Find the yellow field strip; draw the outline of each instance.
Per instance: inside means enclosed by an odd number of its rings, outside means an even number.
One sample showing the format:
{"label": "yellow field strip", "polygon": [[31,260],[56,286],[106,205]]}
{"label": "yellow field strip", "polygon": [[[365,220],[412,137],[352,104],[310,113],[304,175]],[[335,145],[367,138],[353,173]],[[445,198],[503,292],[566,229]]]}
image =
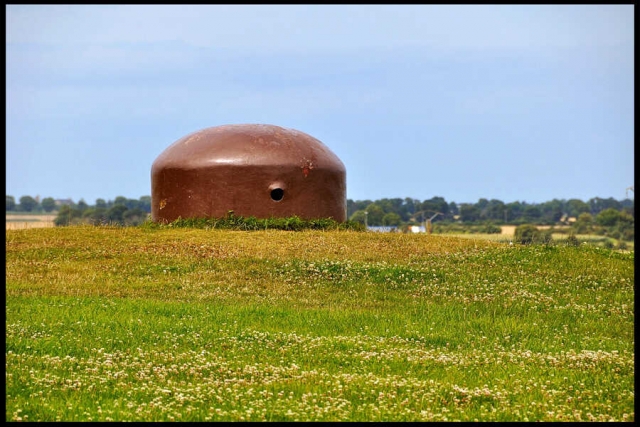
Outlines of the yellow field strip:
{"label": "yellow field strip", "polygon": [[54,220],[57,215],[32,215],[10,214],[6,214],[6,230],[13,229],[41,228],[54,227]]}

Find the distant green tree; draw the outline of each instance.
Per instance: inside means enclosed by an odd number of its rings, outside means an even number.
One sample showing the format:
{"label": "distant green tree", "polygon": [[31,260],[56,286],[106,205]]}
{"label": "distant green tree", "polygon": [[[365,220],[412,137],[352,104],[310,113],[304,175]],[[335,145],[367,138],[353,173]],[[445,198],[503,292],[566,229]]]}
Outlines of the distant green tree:
{"label": "distant green tree", "polygon": [[370,200],[354,201],[348,198],[347,203],[347,217],[351,217],[355,211],[360,210],[364,210],[368,205],[372,203],[372,201]]}
{"label": "distant green tree", "polygon": [[450,215],[458,215],[459,213],[458,209],[458,205],[454,202],[450,202],[448,206],[448,210]]}
{"label": "distant green tree", "polygon": [[632,215],[627,212],[623,210],[623,211],[620,212],[620,217],[618,221],[627,222],[631,224],[633,224],[635,219],[634,218]]}
{"label": "distant green tree", "polygon": [[485,210],[489,205],[489,200],[485,198],[480,198],[476,204],[475,204],[481,214],[483,210]]}
{"label": "distant green tree", "polygon": [[565,208],[569,216],[577,218],[580,214],[585,213],[590,213],[590,206],[586,203],[578,199],[569,199],[565,204]]}
{"label": "distant green tree", "polygon": [[355,221],[360,223],[365,224],[365,215],[364,210],[357,210],[348,218],[352,221]]}
{"label": "distant green tree", "polygon": [[132,210],[133,209],[140,208],[140,201],[135,199],[128,199],[125,201],[125,205],[128,209]]}
{"label": "distant green tree", "polygon": [[616,211],[609,211],[609,209],[605,209],[596,216],[596,222],[605,228],[606,228],[606,235],[620,240],[633,241],[634,239],[634,218],[624,210],[620,212]]}
{"label": "distant green tree", "polygon": [[425,212],[425,216],[428,212],[432,215],[437,212],[444,214],[442,215],[447,215],[449,211],[449,205],[444,198],[439,196],[436,196],[426,200],[420,205],[420,210]]}
{"label": "distant green tree", "polygon": [[403,201],[401,208],[399,213],[403,221],[408,221],[411,216],[418,210],[416,207],[420,202],[417,200],[412,198],[406,197]]}
{"label": "distant green tree", "polygon": [[384,213],[398,212],[402,204],[402,199],[398,198],[391,199],[387,198],[384,198],[376,201],[376,205],[380,206],[383,209]]}
{"label": "distant green tree", "polygon": [[97,207],[90,207],[82,212],[82,216],[85,222],[94,225],[99,225],[107,222],[106,215],[106,209]]}
{"label": "distant green tree", "polygon": [[385,214],[382,219],[382,221],[383,225],[392,226],[399,226],[402,221],[400,215],[394,212],[390,212],[390,213]]}
{"label": "distant green tree", "polygon": [[114,223],[124,224],[124,213],[128,209],[122,204],[116,204],[107,210],[106,215],[107,220]]}
{"label": "distant green tree", "polygon": [[151,211],[151,197],[149,196],[141,196],[139,200],[139,205],[138,207],[148,213],[152,212]]}
{"label": "distant green tree", "polygon": [[54,220],[54,224],[57,226],[64,226],[69,225],[76,224],[80,221],[82,214],[78,209],[75,209],[68,205],[62,205],[58,211],[56,218]]}
{"label": "distant green tree", "polygon": [[26,212],[30,212],[34,210],[38,205],[38,203],[33,197],[29,196],[22,196],[20,199],[20,210]]}
{"label": "distant green tree", "polygon": [[481,215],[482,219],[487,219],[497,221],[504,221],[505,213],[505,206],[503,202],[496,199],[491,199],[488,203],[486,207],[481,211]]}
{"label": "distant green tree", "polygon": [[562,217],[564,213],[563,202],[557,199],[553,199],[552,201],[546,202],[540,205],[541,213],[542,213],[541,218],[544,223],[551,224],[557,223]]}
{"label": "distant green tree", "polygon": [[357,201],[354,204],[355,210],[366,210],[366,207],[372,203],[373,203],[373,201],[366,199],[367,200]]}
{"label": "distant green tree", "polygon": [[461,220],[464,222],[471,222],[476,221],[480,219],[480,210],[477,205],[469,204],[461,204],[459,211],[460,211]]}
{"label": "distant green tree", "polygon": [[367,225],[375,225],[377,226],[382,225],[382,219],[385,213],[383,209],[375,203],[371,203],[371,204],[367,206],[365,210],[367,213]]}
{"label": "distant green tree", "polygon": [[357,209],[354,208],[355,202],[351,199],[347,199],[347,204],[346,202],[347,210],[347,217],[350,218],[351,216]]}
{"label": "distant green tree", "polygon": [[71,207],[67,205],[62,205],[58,211],[58,214],[54,220],[54,224],[57,226],[63,226],[70,225],[71,221]]}
{"label": "distant green tree", "polygon": [[506,219],[506,223],[512,223],[517,221],[521,219],[523,210],[524,210],[524,206],[521,202],[515,201],[517,202],[512,202],[505,205],[505,209],[507,210]]}
{"label": "distant green tree", "polygon": [[516,227],[514,233],[514,240],[521,244],[531,244],[540,241],[540,230],[537,229],[537,227],[531,224],[523,224]]}
{"label": "distant green tree", "polygon": [[620,220],[621,212],[613,208],[607,208],[598,213],[595,217],[595,222],[602,226],[609,227],[613,226]]}
{"label": "distant green tree", "polygon": [[625,212],[634,217],[634,200],[630,199],[627,198],[621,202],[622,208],[622,212]]}
{"label": "distant green tree", "polygon": [[522,216],[525,221],[534,222],[538,222],[542,216],[542,213],[540,209],[537,205],[528,205],[524,208]]}
{"label": "distant green tree", "polygon": [[116,205],[121,205],[126,206],[127,200],[127,198],[123,196],[117,196],[114,201],[113,203],[114,207]]}
{"label": "distant green tree", "polygon": [[14,211],[16,208],[16,204],[14,196],[6,195],[6,211]]}
{"label": "distant green tree", "polygon": [[483,233],[494,234],[499,234],[502,232],[502,228],[490,222],[487,223],[483,225],[481,229]]}
{"label": "distant green tree", "polygon": [[[622,224],[619,228],[621,235],[621,239],[627,241],[634,241],[635,228],[633,224],[633,221],[629,226],[623,225]],[[624,221],[621,223],[624,224]]]}
{"label": "distant green tree", "polygon": [[48,197],[46,198],[45,198],[41,201],[41,205],[44,211],[47,212],[52,212],[55,208],[56,206],[54,198]]}
{"label": "distant green tree", "polygon": [[592,215],[596,215],[602,211],[606,209],[611,208],[618,210],[622,210],[622,204],[616,200],[611,197],[607,199],[603,199],[598,197],[596,197],[589,200],[588,203],[590,207],[590,212]]}
{"label": "distant green tree", "polygon": [[89,208],[88,204],[81,198],[78,203],[77,205],[77,209],[81,211],[79,212],[82,212]]}
{"label": "distant green tree", "polygon": [[126,225],[133,226],[141,224],[144,222],[147,216],[147,212],[139,208],[128,209],[128,210],[124,211],[123,216],[124,224]]}
{"label": "distant green tree", "polygon": [[81,215],[82,217],[85,221],[86,222],[93,224],[92,215],[95,213],[96,209],[95,207],[89,207],[83,211]]}
{"label": "distant green tree", "polygon": [[587,234],[592,229],[594,221],[593,222],[593,217],[590,213],[586,212],[579,215],[577,219],[572,226],[576,234]]}
{"label": "distant green tree", "polygon": [[96,199],[95,206],[97,208],[107,209],[107,204],[105,200],[101,198],[97,198],[99,199]]}

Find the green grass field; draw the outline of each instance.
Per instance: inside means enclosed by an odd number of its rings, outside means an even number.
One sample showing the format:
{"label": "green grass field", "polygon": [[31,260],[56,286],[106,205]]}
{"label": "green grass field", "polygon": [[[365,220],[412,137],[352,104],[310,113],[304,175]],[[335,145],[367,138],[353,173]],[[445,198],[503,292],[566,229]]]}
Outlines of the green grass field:
{"label": "green grass field", "polygon": [[161,228],[80,226],[6,231],[6,421],[517,421],[634,421],[634,254],[586,245],[524,246],[438,235],[364,233],[353,231],[241,231]]}

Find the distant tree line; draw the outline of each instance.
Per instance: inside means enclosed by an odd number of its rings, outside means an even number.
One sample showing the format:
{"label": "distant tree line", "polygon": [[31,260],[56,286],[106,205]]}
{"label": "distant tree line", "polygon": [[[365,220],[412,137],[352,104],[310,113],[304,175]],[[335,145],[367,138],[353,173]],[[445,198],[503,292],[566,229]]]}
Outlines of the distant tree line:
{"label": "distant tree line", "polygon": [[[422,201],[411,198],[387,198],[376,200],[347,200],[347,211],[348,219],[372,226],[395,226],[399,227],[422,224],[429,220],[434,224],[434,230],[458,226],[475,227],[480,232],[499,232],[499,225],[515,225],[530,224],[547,225],[570,224],[577,234],[602,233],[626,240],[633,240],[634,210],[634,201],[628,198],[620,201],[610,198],[605,199],[596,197],[585,202],[579,199],[560,200],[556,199],[542,203],[512,202],[508,203],[495,199],[480,198],[477,203],[462,203],[448,202],[442,197],[437,196]],[[6,212],[57,213],[55,225],[116,223],[124,225],[136,225],[145,221],[151,211],[151,196],[143,196],[135,200],[120,196],[112,200],[97,199],[94,205],[89,205],[82,198],[77,204],[69,200],[57,201],[50,197],[39,200],[30,196],[22,196],[17,204],[13,196],[6,195]]]}
{"label": "distant tree line", "polygon": [[56,209],[56,203],[54,199],[50,197],[45,198],[40,201],[36,198],[29,196],[22,196],[17,203],[13,196],[7,195],[6,198],[6,212],[14,212],[16,213],[21,212],[50,213]]}
{"label": "distant tree line", "polygon": [[448,202],[442,197],[435,197],[422,201],[410,198],[400,198],[373,200],[347,200],[347,210],[348,218],[372,226],[396,226],[400,228],[424,223],[429,219],[434,225],[434,232],[442,232],[449,228],[473,228],[478,232],[500,232],[499,225],[519,225],[526,224],[549,225],[571,225],[572,230],[578,234],[601,234],[616,238],[630,241],[634,240],[634,201],[628,198],[621,201],[610,198],[605,199],[596,197],[585,202],[578,199],[560,200],[556,199],[543,203],[529,203],[516,201],[508,203],[495,199],[480,198],[477,203],[462,203]]}
{"label": "distant tree line", "polygon": [[96,199],[95,204],[91,206],[82,199],[76,203],[70,200],[56,200],[50,197],[39,200],[30,196],[22,196],[17,204],[13,196],[6,195],[6,213],[56,213],[55,224],[59,226],[85,223],[90,224],[108,224],[137,225],[145,221],[151,210],[151,196],[143,196],[138,199],[130,199],[119,195],[113,200]]}
{"label": "distant tree line", "polygon": [[470,224],[490,221],[496,224],[510,224],[515,225],[529,223],[544,225],[554,225],[572,218],[577,218],[585,212],[594,216],[606,209],[612,209],[634,216],[634,201],[630,199],[619,201],[612,198],[605,199],[596,197],[586,202],[578,199],[561,200],[555,199],[551,201],[537,204],[516,201],[509,203],[494,199],[489,200],[484,198],[479,199],[477,203],[462,203],[448,202],[442,197],[434,197],[423,201],[410,198],[400,198],[373,200],[347,200],[347,214],[349,219],[362,222],[366,220],[368,225],[400,225],[404,223],[421,223],[433,217],[432,222],[443,221],[457,221]]}

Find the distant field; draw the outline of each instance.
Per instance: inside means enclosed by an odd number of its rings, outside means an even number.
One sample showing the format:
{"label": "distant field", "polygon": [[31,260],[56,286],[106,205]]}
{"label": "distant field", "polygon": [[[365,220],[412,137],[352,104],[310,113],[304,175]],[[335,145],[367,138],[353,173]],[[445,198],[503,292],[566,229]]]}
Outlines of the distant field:
{"label": "distant field", "polygon": [[34,228],[41,228],[54,227],[54,220],[57,214],[44,214],[40,215],[28,214],[12,214],[6,213],[6,230]]}
{"label": "distant field", "polygon": [[502,235],[509,235],[513,236],[514,235],[516,226],[512,225],[504,225],[500,227],[502,231],[501,232]]}

